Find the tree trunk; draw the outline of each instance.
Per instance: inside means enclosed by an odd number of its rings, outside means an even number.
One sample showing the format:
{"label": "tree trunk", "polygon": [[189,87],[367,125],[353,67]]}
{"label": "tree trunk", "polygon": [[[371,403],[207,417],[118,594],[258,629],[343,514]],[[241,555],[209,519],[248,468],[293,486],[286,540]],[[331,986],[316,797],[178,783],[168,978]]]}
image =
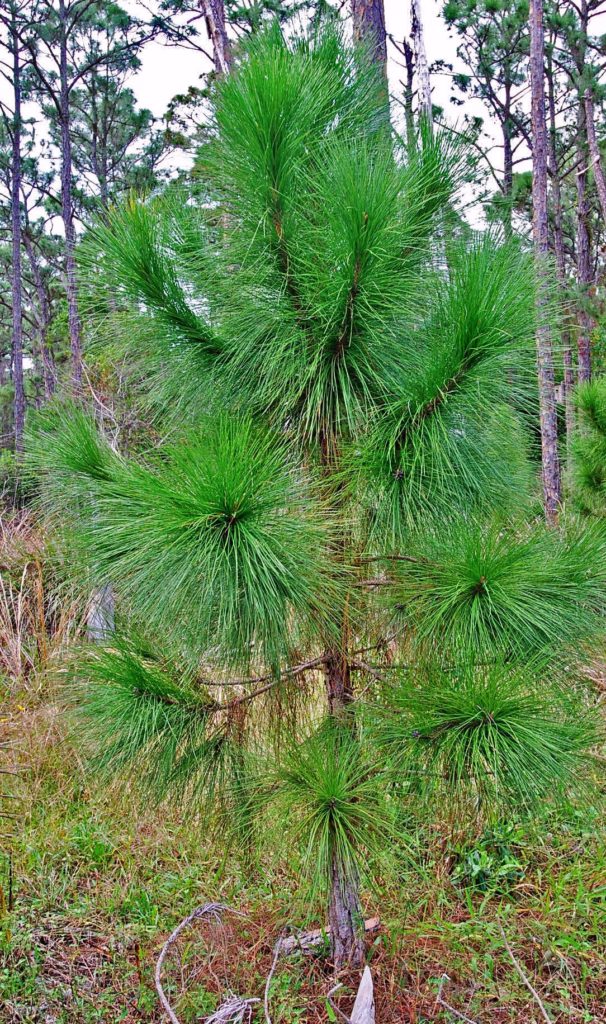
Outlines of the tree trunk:
{"label": "tree trunk", "polygon": [[594,104],[592,92],[589,88],[585,94],[584,103],[586,130],[590,156],[603,219],[606,223],[606,180],[602,166],[601,157],[596,135]]}
{"label": "tree trunk", "polygon": [[[568,291],[565,256],[561,189],[556,146],[557,132],[555,93],[551,51],[550,47],[547,62],[547,73],[549,116],[549,152],[551,167],[550,177],[553,215],[553,241],[558,281],[561,296],[565,298]],[[566,299],[566,312],[562,339],[564,370],[564,395],[567,444],[571,440],[574,428],[574,407],[572,397],[574,385],[574,375],[570,323],[570,304]]]}
{"label": "tree trunk", "polygon": [[583,304],[589,300],[591,287],[593,283],[593,273],[591,263],[591,243],[589,225],[589,217],[590,211],[587,186],[588,182],[587,151],[585,143],[585,110],[582,103],[578,107],[577,130],[577,158],[578,166],[576,176],[577,202],[577,230],[576,234],[577,276],[582,304],[578,314],[579,327],[578,340],[578,378],[582,383],[591,379],[591,339],[592,321],[588,311]]}
{"label": "tree trunk", "polygon": [[76,239],[73,207],[72,184],[72,153],[70,129],[70,102],[68,78],[67,31],[67,18],[64,0],[59,0],[59,15],[61,32],[60,41],[60,94],[59,98],[61,130],[61,185],[62,215],[65,237],[65,265],[69,331],[72,366],[72,384],[75,391],[80,391],[82,383],[82,361],[81,326],[78,308],[76,262],[75,257]]}
{"label": "tree trunk", "polygon": [[415,143],[415,133],[413,109],[414,81],[414,60],[413,49],[406,38],[403,42],[403,47],[406,69],[406,78],[404,86],[404,103],[406,134],[406,141],[408,149],[413,150]]}
{"label": "tree trunk", "polygon": [[546,263],[549,246],[547,192],[547,137],[544,86],[544,51],[543,0],[530,0],[530,61],[533,174],[532,188],[533,210],[533,233],[537,270],[537,324],[536,339],[539,392],[544,505],[547,522],[556,523],[561,499],[561,483],[558,447],[553,356],[548,312],[549,292]]}
{"label": "tree trunk", "polygon": [[411,0],[411,17],[413,46],[418,77],[418,94],[419,120],[425,120],[428,127],[432,128],[433,117],[429,68],[425,44],[420,0]]}
{"label": "tree trunk", "polygon": [[387,59],[385,17],[383,0],[352,0],[351,6],[353,26],[353,39],[355,43],[364,43],[368,45],[374,60],[381,68],[383,74],[387,79]]}
{"label": "tree trunk", "polygon": [[24,244],[32,274],[38,302],[38,317],[37,315],[40,351],[42,359],[42,371],[45,399],[51,398],[56,388],[56,370],[53,356],[48,344],[48,330],[50,323],[50,306],[47,292],[33,242],[26,229],[23,235]]}
{"label": "tree trunk", "polygon": [[503,184],[503,195],[505,202],[503,213],[503,225],[506,238],[510,238],[512,234],[512,209],[511,205],[513,186],[513,157],[511,131],[512,127],[511,120],[511,82],[507,80],[505,88],[505,109],[502,121],[503,153],[504,165]]}
{"label": "tree trunk", "polygon": [[[364,959],[364,920],[360,908],[358,880],[333,853],[331,868],[329,914],[331,949],[335,970],[339,970],[346,964],[360,966]],[[345,728],[353,728],[353,721],[348,720],[348,708],[353,699],[352,681],[348,653],[350,643],[347,609],[346,605],[342,613],[338,643],[333,639],[328,643],[325,658],[327,697],[329,713],[334,720],[343,724]],[[339,463],[339,453],[332,433],[328,430],[321,439],[321,461],[326,474],[333,472]],[[346,540],[344,534],[337,542],[334,559],[341,561],[345,559]]]}
{"label": "tree trunk", "polygon": [[216,74],[222,76],[228,72],[232,62],[231,46],[227,35],[225,9],[223,0],[200,0],[200,7],[205,20],[208,34],[211,41]]}
{"label": "tree trunk", "polygon": [[335,972],[347,966],[358,967],[364,963],[365,956],[364,943],[364,921],[358,894],[358,881],[345,868],[333,853],[331,891],[329,909],[329,920],[332,956]]}
{"label": "tree trunk", "polygon": [[[359,898],[358,879],[333,855],[329,915],[331,950],[334,966],[337,971],[346,965],[359,966],[364,963],[364,921]],[[326,678],[329,713],[337,720],[345,718],[348,706],[353,698],[350,668],[347,655],[347,625],[343,623],[341,648],[329,650],[326,657]]]}
{"label": "tree trunk", "polygon": [[14,396],[14,419],[15,451],[22,451],[25,416],[25,396],[23,366],[23,317],[21,247],[21,78],[20,49],[16,23],[16,14],[13,6],[11,14],[10,42],[13,60],[13,84],[14,110],[12,130],[11,186],[12,277],[11,281],[12,299],[12,357]]}
{"label": "tree trunk", "polygon": [[570,83],[577,88],[576,186],[577,192],[577,217],[576,246],[578,287],[581,297],[580,307],[578,313],[578,379],[582,382],[591,379],[591,340],[592,320],[587,308],[594,277],[591,262],[590,210],[588,196],[588,163],[586,113],[584,102],[584,83],[586,74],[587,44],[589,20],[589,9],[587,0],[580,0],[577,10],[579,23],[569,44],[576,71]]}

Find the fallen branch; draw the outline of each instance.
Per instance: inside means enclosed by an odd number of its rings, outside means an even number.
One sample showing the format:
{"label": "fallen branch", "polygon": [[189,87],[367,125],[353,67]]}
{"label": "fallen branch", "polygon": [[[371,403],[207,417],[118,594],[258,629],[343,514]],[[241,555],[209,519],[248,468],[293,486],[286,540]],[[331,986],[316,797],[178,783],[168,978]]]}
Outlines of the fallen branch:
{"label": "fallen branch", "polygon": [[538,1006],[545,1021],[549,1024],[553,1024],[538,993],[524,972],[515,956],[511,947],[508,941],[502,925],[499,921],[498,926],[506,949],[511,960],[516,970],[523,982],[534,998]]}
{"label": "fallen branch", "polygon": [[[282,940],[281,950],[286,956],[297,951],[305,951],[322,944],[325,939],[330,936],[330,928],[322,928],[290,936]],[[377,930],[380,926],[380,918],[374,917],[365,921],[365,932],[371,932]]]}
{"label": "fallen branch", "polygon": [[438,992],[436,999],[436,1003],[440,1005],[453,1015],[467,1024],[477,1024],[477,1022],[475,1021],[456,1009],[442,998],[442,992],[446,983],[450,981],[449,977],[445,972],[442,976]]}
{"label": "fallen branch", "polygon": [[[222,913],[228,911],[239,916],[243,915],[224,904],[216,903],[208,903],[197,908],[178,924],[164,944],[157,961],[154,976],[155,985],[161,1005],[172,1024],[181,1024],[172,1008],[162,986],[161,975],[163,964],[169,952],[183,930],[196,921],[204,917],[211,917],[220,923],[222,919]],[[240,1024],[246,1014],[248,1005],[259,1000],[241,1000],[236,997],[232,997],[220,1006],[208,1020],[208,1024],[226,1024],[231,1021],[235,1024]]]}
{"label": "fallen branch", "polygon": [[265,1017],[267,1024],[272,1024],[271,1017],[269,1011],[269,997],[270,985],[274,975],[279,957],[280,953],[282,950],[282,944],[284,935],[284,931],[283,931],[274,948],[274,954],[271,968],[266,980],[264,995],[264,1007]]}

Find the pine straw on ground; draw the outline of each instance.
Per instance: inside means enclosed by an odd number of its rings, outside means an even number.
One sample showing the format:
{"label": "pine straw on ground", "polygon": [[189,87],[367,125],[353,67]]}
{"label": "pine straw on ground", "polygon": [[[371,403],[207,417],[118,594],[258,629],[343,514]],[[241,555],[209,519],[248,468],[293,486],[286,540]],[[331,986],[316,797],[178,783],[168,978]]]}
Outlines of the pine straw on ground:
{"label": "pine straw on ground", "polygon": [[[166,987],[183,1024],[204,1019],[229,992],[261,1000],[254,1020],[263,1021],[263,992],[276,941],[283,929],[322,925],[323,905],[312,897],[295,864],[266,857],[243,864],[206,820],[174,807],[149,808],[121,788],[108,789],[87,775],[56,699],[49,669],[81,628],[82,604],[55,603],[39,535],[28,516],[10,525],[0,523],[0,567],[4,587],[0,599],[0,769],[21,773],[0,776],[0,812],[14,815],[0,821],[0,1024],[153,1024],[162,1021],[152,975],[160,948],[175,925],[199,904],[220,900],[246,915],[242,918],[227,916],[222,925],[198,924],[182,935],[166,969]],[[496,836],[454,832],[445,820],[423,830],[411,825],[411,853],[387,867],[377,891],[364,897],[367,915],[381,915],[382,928],[368,937],[368,956],[375,984],[378,1024],[419,1024],[467,1018],[480,1024],[528,1024],[545,1019],[506,950],[501,927],[522,971],[535,988],[553,1022],[606,1022],[606,837],[598,810],[554,815]],[[326,998],[334,982],[325,949],[315,955],[279,960],[270,990],[273,1024],[316,1024],[337,1019]],[[346,974],[335,1002],[347,1014],[359,978]],[[600,688],[606,679],[603,666],[594,669],[593,682]],[[460,1016],[449,1012],[437,999],[443,981],[442,997]]]}
{"label": "pine straw on ground", "polygon": [[[204,1019],[229,992],[262,999],[254,1019],[263,1020],[262,998],[276,940],[284,928],[322,922],[321,907],[316,905],[309,920],[309,894],[293,865],[270,863],[242,864],[209,833],[207,820],[189,820],[176,809],[145,810],[133,796],[93,785],[65,734],[63,718],[51,698],[39,689],[6,699],[0,738],[11,743],[12,764],[28,766],[22,780],[13,780],[20,808],[10,841],[14,907],[1,921],[0,1014],[1,1024],[90,1024],[94,1021],[161,1022],[152,973],[161,946],[176,923],[198,905],[209,900],[225,902],[246,916],[226,915],[223,924],[199,923],[184,933],[166,968],[166,988],[183,1024]],[[407,1024],[459,1020],[435,1000],[444,974],[443,1000],[477,1024],[523,1024],[544,1019],[516,970],[502,940],[500,921],[520,967],[535,987],[553,1021],[606,1022],[606,845],[597,816],[570,815],[539,836],[518,832],[511,842],[518,868],[480,888],[457,884],[452,871],[465,847],[484,849],[481,838],[455,836],[445,825],[418,837],[421,874],[407,861],[386,874],[378,895],[366,894],[366,911],[382,917],[381,931],[368,936],[368,955],[374,977],[378,1024]],[[334,982],[325,949],[316,954],[280,959],[270,990],[273,1024],[313,1024],[335,1019],[326,997]],[[346,1012],[350,1009],[358,976],[345,974],[336,1002]],[[0,883],[8,900],[7,869],[0,863]]]}

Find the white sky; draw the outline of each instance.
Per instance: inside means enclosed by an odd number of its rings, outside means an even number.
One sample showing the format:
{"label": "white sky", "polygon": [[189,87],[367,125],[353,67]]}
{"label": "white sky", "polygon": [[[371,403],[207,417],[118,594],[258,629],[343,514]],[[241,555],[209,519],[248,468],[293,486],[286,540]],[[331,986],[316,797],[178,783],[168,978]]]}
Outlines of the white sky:
{"label": "white sky", "polygon": [[[210,62],[200,53],[180,47],[167,47],[154,41],[147,46],[142,55],[142,66],[130,83],[140,104],[149,108],[158,117],[163,116],[171,99],[178,94],[185,93],[190,86],[199,84],[199,77],[210,69]],[[425,40],[429,64],[442,60],[454,66],[455,71],[464,71],[465,67],[456,57],[457,41],[439,15],[444,0],[421,0]],[[450,104],[451,86],[450,73],[432,74],[432,93],[434,104],[443,108],[448,122],[455,124],[462,119],[462,109],[467,113],[482,116],[486,125],[484,144],[491,149],[491,161],[497,169],[500,165],[500,154],[487,108],[478,100],[466,101],[463,109]],[[410,3],[406,0],[384,0],[387,33],[399,41],[410,35]],[[403,57],[388,43],[388,76],[392,95],[403,95],[401,80],[404,76]],[[474,222],[482,222],[481,208],[474,204],[471,194],[465,196],[468,217]],[[187,166],[189,161],[181,155],[175,155],[166,163]],[[126,3],[134,12],[137,7],[137,0]]]}
{"label": "white sky", "polygon": [[[174,95],[184,92],[210,66],[201,54],[183,49],[167,48],[158,43],[148,45],[143,57],[143,65],[133,82],[133,88],[140,102],[150,108],[156,115],[161,116]],[[440,3],[435,0],[422,0],[426,47],[430,64],[439,59],[456,64],[456,43],[450,36],[444,23],[439,17]],[[385,0],[386,30],[400,41],[410,32],[409,4],[402,0]],[[449,90],[448,78],[437,75],[432,83],[434,90],[434,102],[442,106],[448,106]],[[402,73],[395,61],[402,59],[391,47],[389,73],[390,85],[393,92],[402,92],[398,82]],[[136,8],[136,2],[130,6]]]}

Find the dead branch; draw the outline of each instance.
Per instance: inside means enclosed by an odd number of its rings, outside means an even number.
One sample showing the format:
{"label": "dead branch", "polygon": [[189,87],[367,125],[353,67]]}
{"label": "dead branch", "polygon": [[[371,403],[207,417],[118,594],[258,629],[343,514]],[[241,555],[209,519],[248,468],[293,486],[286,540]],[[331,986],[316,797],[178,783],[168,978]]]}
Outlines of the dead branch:
{"label": "dead branch", "polygon": [[[328,928],[318,929],[290,936],[282,940],[281,950],[285,955],[289,955],[298,951],[306,951],[314,948],[322,943],[330,934],[330,929]],[[380,926],[380,918],[375,917],[365,920],[365,932],[371,932],[377,930]]]}
{"label": "dead branch", "polygon": [[[197,908],[178,924],[164,944],[157,961],[154,976],[155,985],[161,1005],[172,1024],[180,1024],[179,1020],[173,1010],[163,989],[161,978],[163,964],[168,954],[183,930],[196,921],[204,917],[211,917],[220,923],[222,919],[221,914],[227,911],[242,916],[239,912],[234,910],[226,905],[218,903],[208,903]],[[251,1000],[239,1000],[235,997],[231,997],[220,1006],[208,1020],[208,1024],[226,1024],[232,1022],[239,1024],[243,1020]],[[236,1008],[235,1002],[239,1004]]]}
{"label": "dead branch", "polygon": [[546,1023],[547,1024],[553,1024],[538,993],[524,972],[515,956],[511,947],[508,941],[502,924],[498,921],[498,926],[506,949],[511,960],[518,974],[525,985],[532,995],[536,1002]]}
{"label": "dead branch", "polygon": [[445,984],[451,980],[445,972],[442,976],[438,992],[436,999],[436,1003],[440,1005],[453,1015],[467,1024],[477,1024],[477,1022],[475,1021],[456,1009],[442,998],[442,992]]}
{"label": "dead branch", "polygon": [[270,987],[276,968],[280,953],[282,949],[282,944],[285,932],[283,931],[274,948],[274,953],[271,968],[266,980],[264,995],[264,1008],[266,1024],[272,1024],[269,1008],[269,995]]}

